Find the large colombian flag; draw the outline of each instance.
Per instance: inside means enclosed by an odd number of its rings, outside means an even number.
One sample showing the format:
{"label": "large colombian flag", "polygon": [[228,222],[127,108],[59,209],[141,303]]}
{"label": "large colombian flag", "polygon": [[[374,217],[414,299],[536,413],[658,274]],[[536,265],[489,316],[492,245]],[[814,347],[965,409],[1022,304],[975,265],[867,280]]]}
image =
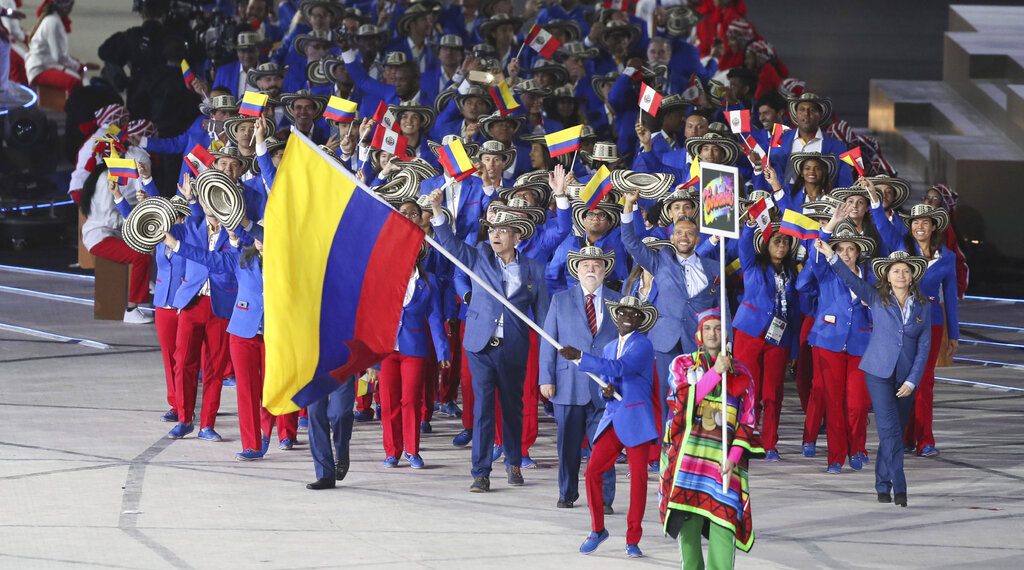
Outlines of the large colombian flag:
{"label": "large colombian flag", "polygon": [[423,230],[360,187],[353,175],[323,153],[306,137],[294,131],[290,136],[267,204],[264,221],[264,284],[266,359],[263,405],[274,414],[288,413],[318,400],[393,350],[405,293],[424,237]]}

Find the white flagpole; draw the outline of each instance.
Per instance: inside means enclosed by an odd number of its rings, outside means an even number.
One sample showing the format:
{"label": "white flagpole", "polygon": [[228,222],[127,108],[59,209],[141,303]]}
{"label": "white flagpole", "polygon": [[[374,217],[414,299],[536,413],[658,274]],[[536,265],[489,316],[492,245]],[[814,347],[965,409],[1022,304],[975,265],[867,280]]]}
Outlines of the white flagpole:
{"label": "white flagpole", "polygon": [[[721,330],[721,343],[720,354],[725,353],[727,338],[727,330],[725,316],[727,311],[726,298],[726,248],[725,244],[726,238],[720,236],[719,243],[720,281],[720,311],[723,316]],[[723,372],[721,382],[722,407],[721,411],[722,421],[721,430],[722,438],[722,465],[724,466],[728,456],[728,425],[727,402],[728,395],[727,386],[727,380],[728,372]],[[723,494],[728,492],[731,474],[722,474],[722,490]]]}
{"label": "white flagpole", "polygon": [[[486,292],[493,297],[512,313],[538,334],[538,336],[559,350],[564,347],[560,343],[511,303],[506,297],[495,290],[479,276],[430,236],[425,236],[425,241],[448,259]],[[371,190],[361,181],[335,160],[330,158],[315,144],[292,126],[292,136],[298,135],[304,143],[308,145],[333,167],[341,171],[355,182],[357,186],[378,201],[395,211],[393,206],[376,193]],[[609,385],[595,374],[587,372],[587,376],[603,388]],[[615,391],[614,398],[621,401],[622,397],[619,393]]]}

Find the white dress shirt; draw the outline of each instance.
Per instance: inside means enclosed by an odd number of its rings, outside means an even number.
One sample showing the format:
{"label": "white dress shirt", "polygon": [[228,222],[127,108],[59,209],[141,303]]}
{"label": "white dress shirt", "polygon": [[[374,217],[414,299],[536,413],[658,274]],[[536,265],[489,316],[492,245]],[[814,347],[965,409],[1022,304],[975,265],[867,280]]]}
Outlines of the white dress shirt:
{"label": "white dress shirt", "polygon": [[676,258],[682,267],[687,291],[689,297],[694,297],[707,287],[709,282],[702,265],[699,257],[695,254],[685,258],[677,253]]}
{"label": "white dress shirt", "polygon": [[586,306],[586,296],[590,294],[594,295],[593,301],[595,310],[596,320],[595,318],[596,325],[596,329],[600,330],[603,320],[604,315],[603,306],[603,286],[598,286],[592,293],[587,291],[587,289],[581,285],[584,297],[584,310]]}
{"label": "white dress shirt", "polygon": [[806,142],[800,137],[799,132],[794,137],[790,152],[816,152],[820,153],[822,150],[823,138],[823,134],[820,128],[819,128],[812,139]]}
{"label": "white dress shirt", "polygon": [[621,358],[626,343],[630,337],[634,332],[630,332],[625,335],[619,335],[618,340],[616,358]]}

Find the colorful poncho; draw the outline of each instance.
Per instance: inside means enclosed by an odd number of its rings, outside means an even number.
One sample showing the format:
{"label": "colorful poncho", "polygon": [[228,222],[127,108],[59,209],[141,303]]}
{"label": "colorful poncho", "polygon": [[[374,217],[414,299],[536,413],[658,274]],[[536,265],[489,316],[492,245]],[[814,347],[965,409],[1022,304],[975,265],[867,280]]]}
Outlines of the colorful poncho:
{"label": "colorful poncho", "polygon": [[[667,533],[671,510],[683,511],[702,516],[734,532],[737,547],[747,553],[752,547],[754,540],[748,484],[748,456],[764,454],[754,424],[752,381],[748,370],[741,363],[733,362],[737,372],[728,376],[727,414],[730,436],[730,456],[739,459],[733,469],[728,493],[723,493],[721,476],[722,458],[721,428],[716,425],[708,430],[701,414],[706,406],[721,408],[721,378],[712,368],[713,362],[702,352],[677,357],[670,366],[670,380],[676,388],[669,400],[672,416],[666,427],[661,458],[660,514]],[[705,371],[696,385],[687,383],[687,372],[694,368]]]}

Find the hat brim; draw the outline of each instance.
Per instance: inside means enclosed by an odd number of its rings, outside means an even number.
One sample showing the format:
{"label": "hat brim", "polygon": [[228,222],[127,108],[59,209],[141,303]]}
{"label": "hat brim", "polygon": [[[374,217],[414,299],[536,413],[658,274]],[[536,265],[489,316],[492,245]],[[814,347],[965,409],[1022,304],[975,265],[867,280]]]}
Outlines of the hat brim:
{"label": "hat brim", "polygon": [[655,200],[660,199],[667,195],[675,182],[675,178],[672,174],[650,173],[622,169],[611,172],[611,180],[614,188],[620,192],[635,191],[639,192],[640,197]]}
{"label": "hat brim", "polygon": [[554,83],[557,85],[564,85],[569,82],[569,75],[567,70],[561,64],[548,64],[534,67],[530,69],[530,78],[536,78],[536,73],[549,73],[555,75]]}
{"label": "hat brim", "polygon": [[911,190],[910,183],[902,178],[880,175],[868,178],[875,184],[884,184],[890,186],[894,191],[894,197],[890,204],[889,208],[893,210],[899,209],[909,198],[911,194]]}
{"label": "hat brim", "polygon": [[830,191],[829,195],[834,198],[844,203],[849,198],[855,196],[863,196],[870,204],[870,195],[866,189],[859,187],[847,187],[843,188],[837,188]]}
{"label": "hat brim", "polygon": [[412,112],[420,115],[421,119],[421,133],[428,133],[436,118],[436,114],[434,110],[428,106],[414,105],[389,105],[388,110],[392,112],[395,118],[396,123],[400,121],[400,117],[402,113]]}
{"label": "hat brim", "polygon": [[538,206],[514,207],[499,203],[494,203],[492,208],[496,212],[506,212],[511,214],[528,218],[535,226],[539,226],[547,221],[547,209]]}
{"label": "hat brim", "polygon": [[513,26],[513,31],[518,32],[522,26],[524,21],[521,17],[513,16],[507,19],[493,20],[489,17],[481,23],[478,29],[479,36],[483,39],[487,39],[490,33],[500,26],[509,25]]}
{"label": "hat brim", "polygon": [[833,111],[833,106],[831,100],[827,98],[815,97],[817,98],[794,98],[789,100],[788,105],[789,113],[791,117],[796,117],[798,104],[804,102],[809,102],[817,104],[822,109],[821,118],[819,123],[823,125],[827,123],[831,116]]}
{"label": "hat brim", "polygon": [[803,165],[810,160],[817,160],[825,164],[829,181],[834,183],[838,173],[838,163],[836,159],[833,155],[810,152],[797,152],[790,155],[790,164],[795,174],[800,175]]}
{"label": "hat brim", "polygon": [[227,174],[211,168],[206,170],[197,177],[192,185],[196,188],[198,199],[226,229],[232,230],[240,224],[245,214],[245,205],[240,191],[237,185]]}
{"label": "hat brim", "polygon": [[[472,158],[476,156],[480,149],[480,145],[476,143],[471,143],[463,141],[463,146],[468,156]],[[439,157],[440,149],[444,144],[433,141],[427,141],[428,148],[435,157]]]}
{"label": "hat brim", "polygon": [[949,213],[943,208],[934,208],[926,213],[922,213],[917,215],[909,214],[901,214],[900,216],[905,226],[909,229],[914,219],[922,219],[927,218],[932,219],[936,226],[935,232],[939,233],[944,232],[949,224]]}
{"label": "hat brim", "polygon": [[852,243],[858,246],[862,257],[872,257],[876,247],[874,240],[868,237],[856,235],[852,236],[848,235],[840,236],[833,235],[828,241],[828,244],[833,247],[837,246],[839,243],[844,242]]}
{"label": "hat brim", "polygon": [[903,258],[882,257],[873,259],[871,264],[871,268],[876,278],[876,282],[883,282],[891,266],[896,263],[905,263],[911,268],[913,284],[919,283],[921,278],[927,269],[928,265],[927,259],[921,256],[908,256]]}
{"label": "hat brim", "polygon": [[520,236],[520,240],[526,240],[533,236],[535,229],[534,225],[529,220],[521,218],[518,218],[495,223],[490,222],[485,219],[481,219],[479,223],[483,227],[487,229],[494,227],[508,227],[519,231]]}
{"label": "hat brim", "polygon": [[550,190],[546,183],[532,182],[520,182],[521,176],[511,188],[500,189],[498,193],[500,198],[507,201],[512,198],[518,193],[525,190],[532,192],[536,195],[540,207],[546,208],[550,202]]}
{"label": "hat brim", "polygon": [[315,116],[318,120],[322,115],[327,103],[326,98],[318,95],[310,94],[303,94],[287,93],[281,95],[279,99],[284,111],[285,116],[289,121],[294,122],[294,118],[290,108],[295,101],[302,99],[308,99],[314,102],[315,108]]}
{"label": "hat brim", "polygon": [[174,223],[177,213],[175,207],[168,199],[161,197],[151,197],[143,200],[135,206],[123,224],[121,230],[123,241],[132,249],[143,254],[151,254]]}
{"label": "hat brim", "polygon": [[689,201],[693,202],[695,206],[699,208],[700,196],[697,191],[687,191],[683,194],[678,194],[674,192],[666,196],[661,199],[662,205],[661,211],[659,217],[659,222],[666,227],[676,222],[670,216],[669,212],[671,204],[680,201]]}
{"label": "hat brim", "polygon": [[474,158],[480,158],[485,155],[501,156],[504,161],[503,171],[507,169],[515,163],[517,152],[514,148],[501,151],[490,151],[486,150],[481,147],[481,148],[475,156]]}
{"label": "hat brim", "polygon": [[[577,200],[572,203],[571,210],[574,228],[579,235],[585,231],[583,222],[586,215],[589,210],[586,204]],[[603,211],[608,215],[611,221],[610,230],[615,228],[621,223],[621,208],[609,202],[603,201],[598,204],[594,209]]]}
{"label": "hat brim", "polygon": [[[639,308],[630,306],[625,308],[633,309],[641,313],[642,318],[641,323],[636,330],[642,333],[648,332],[656,323],[658,319],[658,311],[653,305],[645,304]],[[618,312],[622,303],[609,300],[605,300],[605,304],[609,311],[611,317],[613,321],[618,322]]]}
{"label": "hat brim", "polygon": [[578,271],[580,262],[589,259],[603,261],[605,265],[605,270],[606,274],[610,274],[615,265],[616,261],[615,256],[613,252],[605,253],[599,256],[587,255],[583,255],[578,251],[569,251],[567,255],[567,271],[574,280],[579,281]]}
{"label": "hat brim", "polygon": [[257,80],[264,77],[277,76],[284,78],[288,69],[288,65],[276,70],[270,71],[265,70],[261,71],[257,69],[250,69],[247,73],[247,81],[250,85],[255,86]]}
{"label": "hat brim", "polygon": [[480,128],[486,135],[492,138],[490,134],[490,128],[495,124],[502,122],[510,122],[514,123],[513,133],[518,133],[522,128],[526,121],[525,117],[521,115],[516,116],[512,115],[501,116],[495,117],[493,114],[480,120]]}
{"label": "hat brim", "polygon": [[[763,253],[766,245],[763,238],[763,231],[759,228],[755,228],[752,236],[755,252],[758,256]],[[780,233],[781,223],[777,222],[772,222],[771,224],[772,232],[771,237],[777,234],[784,235],[790,239],[791,255],[798,242],[794,236]]]}
{"label": "hat brim", "polygon": [[688,154],[693,157],[698,157],[700,148],[708,144],[717,145],[725,151],[725,157],[721,164],[730,165],[735,163],[740,153],[739,145],[730,138],[720,137],[722,138],[709,139],[701,137],[696,137],[686,141],[685,146]]}

